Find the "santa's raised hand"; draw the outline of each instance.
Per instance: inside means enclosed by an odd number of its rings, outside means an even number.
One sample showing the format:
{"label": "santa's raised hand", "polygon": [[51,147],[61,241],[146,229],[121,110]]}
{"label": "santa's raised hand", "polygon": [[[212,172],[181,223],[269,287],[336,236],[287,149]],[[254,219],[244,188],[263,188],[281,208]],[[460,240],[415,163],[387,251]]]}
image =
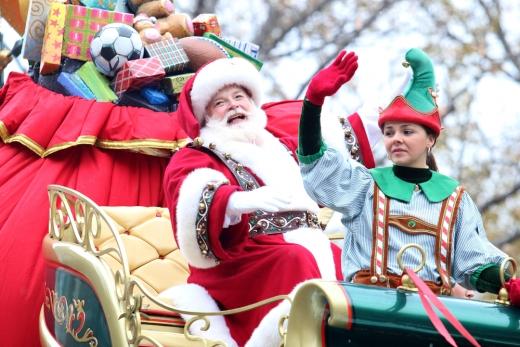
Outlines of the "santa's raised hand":
{"label": "santa's raised hand", "polygon": [[306,99],[315,105],[319,106],[323,105],[325,97],[333,95],[338,91],[340,87],[352,78],[358,66],[358,56],[353,52],[347,53],[344,49],[338,55],[332,64],[318,72],[312,79],[306,93]]}

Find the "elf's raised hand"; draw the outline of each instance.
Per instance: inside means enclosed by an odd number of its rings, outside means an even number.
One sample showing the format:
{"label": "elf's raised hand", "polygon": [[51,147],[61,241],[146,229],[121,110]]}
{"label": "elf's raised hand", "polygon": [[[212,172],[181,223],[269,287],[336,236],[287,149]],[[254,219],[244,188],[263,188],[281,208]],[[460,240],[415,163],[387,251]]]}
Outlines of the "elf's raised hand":
{"label": "elf's raised hand", "polygon": [[306,99],[315,105],[319,106],[323,105],[325,97],[333,95],[337,92],[340,87],[351,79],[357,69],[358,65],[357,61],[358,59],[357,55],[353,52],[348,53],[343,49],[338,55],[332,64],[318,72],[312,79],[306,93]]}

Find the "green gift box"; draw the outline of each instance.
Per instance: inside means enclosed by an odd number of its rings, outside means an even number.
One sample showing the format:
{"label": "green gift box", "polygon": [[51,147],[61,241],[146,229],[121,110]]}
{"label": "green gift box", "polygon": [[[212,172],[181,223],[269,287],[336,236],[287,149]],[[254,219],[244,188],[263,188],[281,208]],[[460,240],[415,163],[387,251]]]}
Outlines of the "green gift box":
{"label": "green gift box", "polygon": [[118,99],[116,95],[109,86],[109,82],[107,78],[98,71],[93,62],[89,61],[82,65],[76,72],[76,73],[83,81],[92,92],[95,96],[97,101],[114,101]]}
{"label": "green gift box", "polygon": [[222,39],[218,36],[212,33],[206,32],[203,36],[208,38],[220,44],[227,52],[227,53],[233,57],[239,57],[243,58],[247,60],[251,63],[259,70],[263,67],[263,62],[257,59],[235,47]]}
{"label": "green gift box", "polygon": [[186,73],[178,75],[170,76],[163,79],[161,85],[164,92],[169,95],[176,95],[180,93],[184,85],[195,73]]}

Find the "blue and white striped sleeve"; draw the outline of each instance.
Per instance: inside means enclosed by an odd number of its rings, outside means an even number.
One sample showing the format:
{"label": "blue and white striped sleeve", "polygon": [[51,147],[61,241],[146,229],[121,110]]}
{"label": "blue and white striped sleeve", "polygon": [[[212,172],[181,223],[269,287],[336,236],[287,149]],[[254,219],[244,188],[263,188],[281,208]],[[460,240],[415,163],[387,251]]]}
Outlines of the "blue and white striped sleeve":
{"label": "blue and white striped sleeve", "polygon": [[343,214],[346,219],[352,219],[358,215],[362,210],[365,204],[369,192],[373,192],[373,179],[368,170],[364,166],[353,160],[344,158],[337,150],[328,147],[321,157],[307,164],[300,162],[300,166],[305,188],[310,197],[315,200],[318,204],[328,207]]}
{"label": "blue and white striped sleeve", "polygon": [[507,255],[497,248],[488,240],[483,224],[481,215],[477,207],[469,195],[465,192],[460,203],[454,233],[454,258],[452,268],[453,276],[457,282],[462,283],[465,287],[472,288],[470,281],[471,275],[482,265],[493,263],[500,263]]}

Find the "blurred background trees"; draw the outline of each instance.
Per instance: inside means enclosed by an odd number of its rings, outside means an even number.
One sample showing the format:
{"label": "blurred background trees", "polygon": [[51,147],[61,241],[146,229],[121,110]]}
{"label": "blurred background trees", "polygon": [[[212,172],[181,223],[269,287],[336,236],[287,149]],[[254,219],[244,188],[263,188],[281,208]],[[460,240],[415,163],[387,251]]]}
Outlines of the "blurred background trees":
{"label": "blurred background trees", "polygon": [[[406,71],[400,64],[406,50],[414,46],[422,48],[433,58],[436,68],[444,130],[434,150],[442,172],[452,175],[462,182],[480,208],[489,237],[498,246],[519,259],[520,249],[520,73],[520,2],[501,0],[468,0],[464,1],[444,0],[358,0],[354,1],[310,0],[251,0],[247,2],[177,0],[177,10],[193,15],[204,12],[216,12],[224,35],[250,41],[260,45],[260,57],[265,63],[262,72],[269,87],[268,101],[303,97],[307,83],[316,71],[327,65],[341,49],[354,50],[359,54],[360,67],[354,79],[327,103],[330,111],[339,115],[354,111],[364,103],[385,107],[395,95],[405,79]],[[378,151],[379,164],[385,164],[384,154]]]}

